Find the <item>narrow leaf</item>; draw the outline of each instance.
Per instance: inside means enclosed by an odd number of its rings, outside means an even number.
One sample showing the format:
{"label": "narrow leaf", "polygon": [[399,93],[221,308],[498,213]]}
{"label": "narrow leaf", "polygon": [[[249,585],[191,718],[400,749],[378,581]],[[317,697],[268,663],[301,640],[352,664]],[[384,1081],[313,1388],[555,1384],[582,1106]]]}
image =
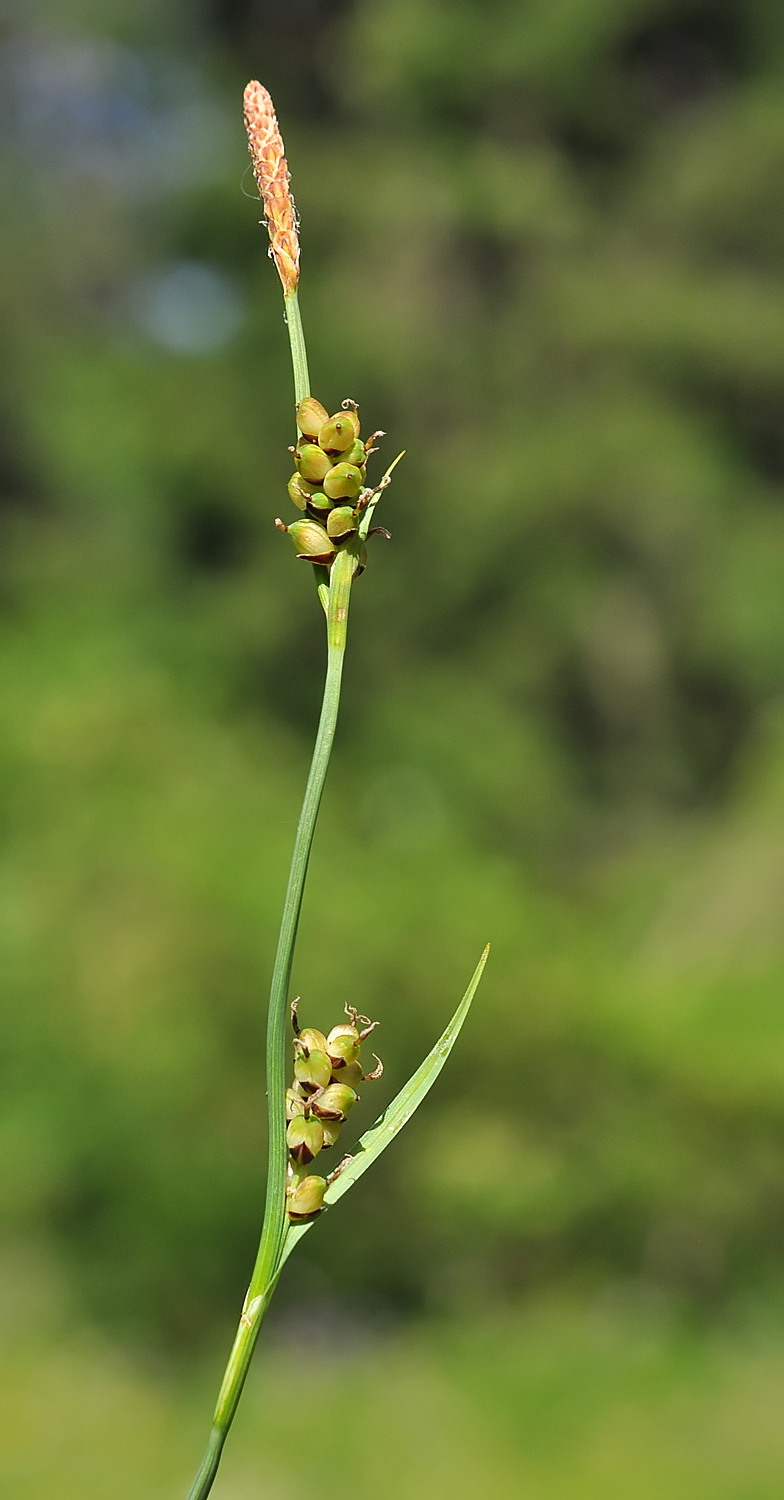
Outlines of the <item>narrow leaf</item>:
{"label": "narrow leaf", "polygon": [[[411,1117],[434,1083],[451,1051],[462,1027],[479,984],[490,950],[489,943],[482,955],[462,1001],[442,1036],[420,1066],[374,1124],[360,1139],[346,1166],[326,1190],[324,1208],[331,1207],[349,1189],[391,1142]],[[294,1247],[316,1220],[289,1227],[278,1264],[278,1273]]]}
{"label": "narrow leaf", "polygon": [[358,529],[358,536],[361,541],[366,541],[368,536],[373,513],[382,493],[390,484],[392,474],[397,465],[405,454],[405,449],[392,461],[375,490],[373,497],[363,514]]}

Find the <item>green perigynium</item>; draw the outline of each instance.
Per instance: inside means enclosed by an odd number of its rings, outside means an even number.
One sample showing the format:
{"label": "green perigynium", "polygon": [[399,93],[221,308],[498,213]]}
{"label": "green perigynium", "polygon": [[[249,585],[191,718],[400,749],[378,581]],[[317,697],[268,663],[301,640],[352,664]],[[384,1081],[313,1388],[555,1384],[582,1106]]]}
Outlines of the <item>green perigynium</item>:
{"label": "green perigynium", "polygon": [[324,1033],[313,1027],[307,1027],[300,1030],[295,1020],[295,1012],[292,1006],[292,1023],[295,1034],[295,1054],[298,1046],[301,1050],[308,1051],[317,1050],[323,1053],[327,1053],[327,1039]]}
{"label": "green perigynium", "polygon": [[297,470],[300,477],[317,486],[322,485],[333,466],[331,457],[316,444],[309,442],[297,446],[296,459]]}
{"label": "green perigynium", "polygon": [[[325,1034],[316,1028],[299,1028],[296,1002],[289,1004],[290,979],[309,858],[337,720],[352,585],[365,569],[368,536],[389,533],[371,524],[377,504],[388,487],[400,454],[373,488],[367,485],[367,465],[381,431],[362,441],[357,403],[347,399],[333,415],[310,392],[306,351],[298,303],[300,253],[297,220],[282,140],[269,93],[254,81],[245,88],[245,117],[254,172],[270,237],[270,252],[281,280],[294,371],[296,442],[288,495],[300,516],[289,524],[279,519],[274,523],[291,538],[298,557],[312,564],[327,627],[327,665],[322,711],[296,836],[270,987],[266,1051],[268,1114],[268,1168],[265,1208],[258,1253],[215,1408],[207,1449],[190,1491],[188,1500],[205,1500],[211,1489],[247,1374],[261,1324],[286,1259],[320,1214],[344,1195],[407,1122],[438,1076],[466,1017],[487,958],[486,949],[457,1011],[433,1050],[354,1149],[326,1178],[309,1167],[334,1146],[358,1096],[358,1085],[381,1077],[382,1063],[363,1074],[361,1047],[375,1025],[347,1004],[346,1017]],[[287,1081],[287,1017],[294,1027],[293,1079]]]}
{"label": "green perigynium", "polygon": [[342,1120],[321,1118],[323,1137],[323,1149],[327,1149],[336,1144],[339,1136],[342,1124]]}
{"label": "green perigynium", "polygon": [[359,469],[364,482],[368,453],[360,437],[358,435],[349,447],[341,455],[341,462],[355,466]]}
{"label": "green perigynium", "polygon": [[341,1070],[345,1070],[346,1066],[357,1061],[359,1057],[360,1039],[356,1026],[348,1024],[334,1027],[325,1041],[325,1048],[337,1077]]}
{"label": "green perigynium", "polygon": [[328,564],[332,562],[335,552],[335,547],[324,527],[317,520],[307,520],[297,521],[288,527],[279,520],[275,522],[281,530],[288,532],[294,545],[299,558],[315,563]]}
{"label": "green perigynium", "polygon": [[359,517],[351,506],[345,505],[334,507],[327,515],[327,533],[333,544],[338,545],[347,540],[353,531],[357,529]]}
{"label": "green perigynium", "polygon": [[331,1064],[325,1052],[315,1049],[311,1050],[303,1049],[296,1055],[294,1067],[295,1079],[305,1093],[311,1094],[323,1089],[331,1082]]}
{"label": "green perigynium", "polygon": [[300,1090],[299,1085],[295,1084],[287,1090],[285,1098],[286,1104],[286,1120],[290,1121],[297,1116],[305,1114],[305,1096],[304,1092]]}
{"label": "green perigynium", "polygon": [[349,1112],[357,1101],[359,1096],[348,1084],[340,1082],[334,1082],[327,1086],[314,1098],[313,1107],[316,1113],[321,1117],[335,1121],[345,1121],[348,1117]]}
{"label": "green perigynium", "polygon": [[299,473],[295,472],[289,481],[288,488],[289,497],[299,510],[305,511],[309,500],[318,486],[305,481]]}
{"label": "green perigynium", "polygon": [[305,1165],[315,1159],[324,1146],[323,1126],[317,1115],[302,1113],[291,1120],[287,1130],[287,1144],[293,1161],[298,1165]]}
{"label": "green perigynium", "polygon": [[359,424],[354,412],[349,409],[335,414],[319,429],[317,441],[320,448],[325,452],[331,455],[341,454],[352,445],[354,441],[359,435]]}
{"label": "green perigynium", "polygon": [[337,501],[341,499],[355,499],[359,494],[362,484],[362,473],[360,469],[346,462],[341,462],[334,465],[323,479],[322,484],[325,493],[331,501]]}
{"label": "green perigynium", "polygon": [[316,440],[320,431],[328,420],[328,414],[325,408],[312,396],[308,396],[297,403],[295,410],[295,418],[297,426],[303,436]]}
{"label": "green perigynium", "polygon": [[312,1174],[293,1180],[292,1184],[287,1190],[287,1211],[290,1219],[296,1223],[313,1217],[321,1211],[327,1186],[326,1180],[318,1175]]}

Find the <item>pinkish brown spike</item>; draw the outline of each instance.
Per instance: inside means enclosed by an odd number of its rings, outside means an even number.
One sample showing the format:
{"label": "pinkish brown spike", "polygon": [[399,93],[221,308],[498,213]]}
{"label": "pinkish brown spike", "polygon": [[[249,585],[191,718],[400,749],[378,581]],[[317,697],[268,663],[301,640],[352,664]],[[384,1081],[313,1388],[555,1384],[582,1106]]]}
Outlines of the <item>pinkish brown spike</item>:
{"label": "pinkish brown spike", "polygon": [[290,189],[290,177],[283,143],[270,94],[258,81],[252,80],[246,87],[244,93],[244,114],[254,175],[262,201],[270,240],[270,254],[274,261],[283,286],[284,296],[293,293],[298,285],[300,252],[296,211]]}

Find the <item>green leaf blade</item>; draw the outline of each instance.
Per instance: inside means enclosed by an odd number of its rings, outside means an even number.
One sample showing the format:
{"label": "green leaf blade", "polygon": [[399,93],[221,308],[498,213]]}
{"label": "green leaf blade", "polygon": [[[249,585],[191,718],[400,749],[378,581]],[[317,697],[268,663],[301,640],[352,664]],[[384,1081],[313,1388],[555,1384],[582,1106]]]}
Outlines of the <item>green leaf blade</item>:
{"label": "green leaf blade", "polygon": [[[490,950],[489,943],[483,953],[461,1002],[444,1032],[423,1062],[387,1107],[379,1118],[359,1140],[348,1163],[327,1189],[324,1201],[325,1209],[333,1206],[372,1164],[406,1124],[432,1087],[441,1071],[455,1043],[466,1018],[483,973]],[[312,1220],[303,1224],[290,1226],[284,1242],[278,1267],[278,1273],[297,1243],[316,1221]]]}

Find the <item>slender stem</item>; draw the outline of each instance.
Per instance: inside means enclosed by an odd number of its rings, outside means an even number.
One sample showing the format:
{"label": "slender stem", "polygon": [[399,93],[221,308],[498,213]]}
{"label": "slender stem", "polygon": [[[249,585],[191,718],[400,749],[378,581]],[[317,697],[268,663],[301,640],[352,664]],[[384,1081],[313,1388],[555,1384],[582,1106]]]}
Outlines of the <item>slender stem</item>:
{"label": "slender stem", "polygon": [[[345,648],[351,583],[356,569],[355,549],[350,546],[338,552],[330,573],[318,589],[327,613],[327,668],[320,720],[294,846],[270,991],[266,1050],[268,1113],[268,1169],[265,1211],[257,1257],[236,1335],[219,1393],[206,1452],[187,1500],[205,1500],[213,1485],[223,1448],[247,1375],[260,1327],[280,1273],[286,1226],[285,1212],[287,1160],[285,1105],[286,1073],[286,1036],[290,979],[308,864],[337,721]],[[284,297],[297,403],[310,394],[307,355],[296,290]],[[317,578],[327,570],[317,569]]]}
{"label": "slender stem", "polygon": [[271,986],[267,1038],[267,1070],[269,1133],[268,1171],[265,1213],[258,1253],[242,1314],[217,1401],[207,1450],[187,1500],[202,1500],[209,1494],[219,1465],[222,1448],[236,1410],[261,1325],[281,1270],[281,1252],[286,1226],[285,1206],[287,1159],[285,1108],[286,1070],[286,1041],[290,976],[309,858],[337,721],[347,629],[351,584],[357,560],[350,545],[339,551],[332,566],[327,621],[327,668],[321,715],[294,847]]}
{"label": "slender stem", "polygon": [[311,766],[296,835],[271,986],[267,1038],[267,1075],[269,1131],[267,1195],[263,1233],[249,1291],[251,1298],[261,1295],[273,1276],[285,1229],[285,1184],[287,1161],[285,1110],[285,1074],[289,984],[308,863],[337,720],[346,640],[349,596],[356,559],[347,551],[340,551],[332,567],[327,625],[328,653],[323,702]]}
{"label": "slender stem", "polygon": [[295,400],[297,404],[310,394],[310,387],[306,348],[296,289],[284,297],[285,316],[288,330],[294,376]]}
{"label": "slender stem", "polygon": [[198,1497],[207,1496],[211,1488],[218,1469],[223,1446],[225,1441],[226,1433],[213,1425],[205,1454],[188,1496],[188,1500],[194,1500]]}

